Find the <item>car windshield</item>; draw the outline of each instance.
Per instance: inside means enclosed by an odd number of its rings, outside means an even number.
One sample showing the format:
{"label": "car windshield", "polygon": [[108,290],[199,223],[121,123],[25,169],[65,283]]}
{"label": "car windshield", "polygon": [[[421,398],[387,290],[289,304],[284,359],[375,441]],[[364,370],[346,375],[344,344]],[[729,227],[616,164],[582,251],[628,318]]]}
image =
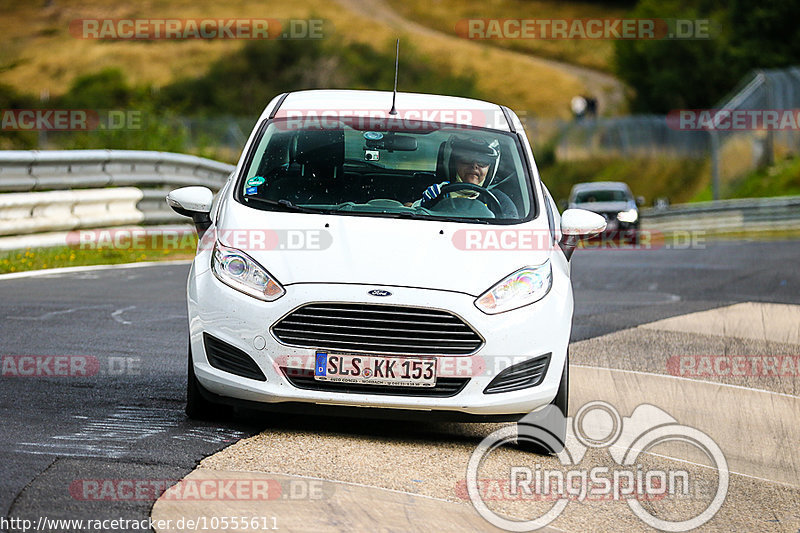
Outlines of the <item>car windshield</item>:
{"label": "car windshield", "polygon": [[257,209],[270,210],[278,209],[341,214],[454,220],[459,222],[511,224],[527,219],[532,209],[532,192],[518,141],[514,135],[501,131],[428,123],[422,129],[367,128],[346,119],[340,118],[321,127],[319,123],[298,125],[299,121],[292,119],[274,120],[268,123],[252,149],[236,194],[236,200]]}
{"label": "car windshield", "polygon": [[623,202],[629,199],[625,191],[621,190],[607,189],[602,190],[589,190],[576,193],[574,203],[607,202]]}

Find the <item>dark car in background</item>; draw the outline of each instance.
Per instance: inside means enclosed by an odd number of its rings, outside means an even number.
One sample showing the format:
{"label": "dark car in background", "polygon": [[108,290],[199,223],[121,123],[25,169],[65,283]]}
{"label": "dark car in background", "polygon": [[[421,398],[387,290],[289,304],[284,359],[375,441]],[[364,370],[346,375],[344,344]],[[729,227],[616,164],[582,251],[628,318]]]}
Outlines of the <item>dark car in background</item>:
{"label": "dark car in background", "polygon": [[568,201],[568,208],[578,208],[594,212],[603,216],[607,222],[606,230],[601,237],[619,238],[621,242],[637,244],[640,221],[638,206],[643,203],[643,199],[634,197],[628,185],[623,182],[592,182],[575,184],[572,189]]}

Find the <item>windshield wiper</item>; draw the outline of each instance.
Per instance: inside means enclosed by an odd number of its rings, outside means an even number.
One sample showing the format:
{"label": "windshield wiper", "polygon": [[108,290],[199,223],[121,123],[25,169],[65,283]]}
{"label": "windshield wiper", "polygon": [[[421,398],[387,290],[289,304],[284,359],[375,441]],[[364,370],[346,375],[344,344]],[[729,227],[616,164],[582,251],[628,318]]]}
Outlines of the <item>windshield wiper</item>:
{"label": "windshield wiper", "polygon": [[253,196],[244,196],[245,201],[254,201],[261,204],[282,208],[286,210],[308,213],[325,214],[335,214],[340,213],[349,215],[364,216],[374,216],[392,218],[403,218],[421,220],[442,221],[464,223],[469,223],[490,224],[489,220],[477,218],[445,217],[413,212],[393,212],[355,211],[342,211],[338,210],[309,208],[293,204],[290,200],[282,199],[276,201]]}
{"label": "windshield wiper", "polygon": [[308,213],[328,213],[331,211],[327,210],[309,208],[293,204],[290,200],[282,199],[276,201],[253,196],[245,196],[244,200],[249,203],[251,200],[261,204],[282,208],[286,210]]}
{"label": "windshield wiper", "polygon": [[357,211],[338,211],[332,212],[332,214],[343,213],[348,215],[381,217],[388,218],[401,218],[418,220],[439,221],[466,223],[491,224],[488,220],[479,218],[459,217],[447,217],[403,211],[404,212],[393,212]]}
{"label": "windshield wiper", "polygon": [[429,215],[410,212],[403,212],[399,213],[391,213],[397,216],[397,218],[408,218],[422,220],[443,221],[452,222],[490,224],[488,220],[479,218],[445,217],[427,214]]}
{"label": "windshield wiper", "polygon": [[429,218],[432,220],[438,220],[452,222],[465,223],[469,223],[490,224],[488,219],[475,218],[453,217],[443,217],[433,216]]}

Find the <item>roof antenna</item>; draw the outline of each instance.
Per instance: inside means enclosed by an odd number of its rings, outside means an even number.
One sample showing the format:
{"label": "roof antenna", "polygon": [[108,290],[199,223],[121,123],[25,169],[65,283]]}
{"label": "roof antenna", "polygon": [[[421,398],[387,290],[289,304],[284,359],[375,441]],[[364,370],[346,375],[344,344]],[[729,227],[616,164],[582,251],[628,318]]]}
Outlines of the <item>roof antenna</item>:
{"label": "roof antenna", "polygon": [[399,62],[399,37],[396,42],[396,57],[395,70],[394,87],[393,94],[392,107],[389,113],[391,115],[396,115],[397,111],[395,107],[395,103],[397,91],[398,68]]}

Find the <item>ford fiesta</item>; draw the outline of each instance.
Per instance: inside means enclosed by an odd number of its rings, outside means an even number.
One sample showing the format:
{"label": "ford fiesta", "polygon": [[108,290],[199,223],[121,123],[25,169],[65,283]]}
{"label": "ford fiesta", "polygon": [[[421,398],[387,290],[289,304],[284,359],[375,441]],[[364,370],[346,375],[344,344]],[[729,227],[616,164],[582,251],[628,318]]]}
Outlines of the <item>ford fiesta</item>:
{"label": "ford fiesta", "polygon": [[202,237],[189,274],[187,293],[190,329],[187,412],[192,417],[218,416],[223,405],[242,405],[298,413],[336,413],[472,421],[513,420],[551,403],[566,414],[568,394],[568,347],[574,310],[569,261],[578,237],[603,231],[606,222],[598,214],[572,209],[560,216],[536,169],[531,148],[517,116],[505,107],[471,99],[404,93],[381,92],[323,90],[287,93],[270,102],[252,132],[236,169],[215,198],[206,187],[187,187],[170,192],[166,200],[178,213],[192,217]]}

